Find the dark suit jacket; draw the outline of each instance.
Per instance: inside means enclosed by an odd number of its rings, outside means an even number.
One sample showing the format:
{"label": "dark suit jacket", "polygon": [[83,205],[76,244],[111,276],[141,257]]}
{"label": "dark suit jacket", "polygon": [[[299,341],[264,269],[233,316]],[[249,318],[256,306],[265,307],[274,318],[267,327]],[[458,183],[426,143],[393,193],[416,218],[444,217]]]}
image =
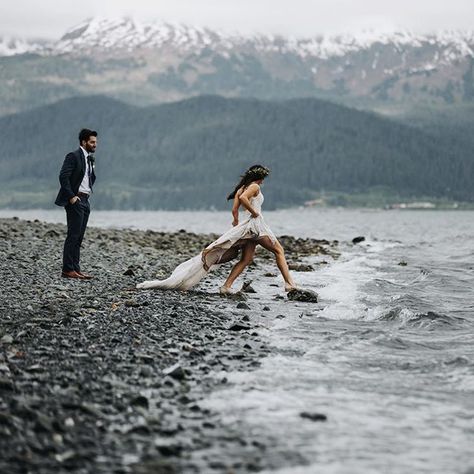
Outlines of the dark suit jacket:
{"label": "dark suit jacket", "polygon": [[[55,202],[56,205],[61,206],[66,206],[71,198],[77,195],[81,183],[84,177],[86,169],[86,161],[82,150],[79,147],[79,149],[66,155],[59,176],[61,187]],[[94,168],[93,166],[91,177],[91,183],[94,184],[96,178]]]}

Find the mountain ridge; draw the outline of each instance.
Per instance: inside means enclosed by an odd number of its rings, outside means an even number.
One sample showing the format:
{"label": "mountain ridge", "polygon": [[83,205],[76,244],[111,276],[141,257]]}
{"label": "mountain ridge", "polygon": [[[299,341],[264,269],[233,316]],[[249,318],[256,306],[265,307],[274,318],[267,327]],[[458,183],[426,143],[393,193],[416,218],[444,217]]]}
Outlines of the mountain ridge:
{"label": "mountain ridge", "polygon": [[389,32],[366,29],[356,33],[322,34],[301,37],[270,34],[249,34],[229,33],[209,28],[195,27],[186,24],[154,21],[141,22],[129,17],[92,17],[66,31],[59,40],[43,40],[39,42],[30,41],[19,38],[11,38],[11,54],[35,53],[44,54],[55,54],[74,53],[74,48],[81,52],[81,48],[100,47],[104,49],[124,48],[129,49],[144,47],[156,48],[169,41],[173,41],[180,46],[199,49],[209,45],[216,40],[219,47],[228,48],[253,43],[256,49],[269,50],[276,48],[283,52],[288,51],[295,52],[302,56],[313,56],[325,59],[335,56],[342,56],[350,52],[369,48],[377,43],[401,47],[406,45],[419,46],[423,43],[436,44],[452,48],[452,53],[456,54],[474,56],[474,30],[457,30],[449,29],[428,33],[415,33],[406,29],[393,30]]}
{"label": "mountain ridge", "polygon": [[155,23],[145,24],[129,19],[98,18],[86,21],[65,33],[60,40],[44,43],[8,42],[0,41],[0,114],[19,111],[68,97],[93,94],[108,95],[136,105],[163,103],[205,94],[212,94],[230,97],[253,97],[272,100],[306,96],[333,100],[344,104],[367,109],[402,104],[409,106],[472,103],[474,98],[474,31],[448,31],[429,34],[415,34],[405,31],[365,33],[330,36],[316,35],[312,38],[294,38],[271,35],[237,35],[177,24]]}

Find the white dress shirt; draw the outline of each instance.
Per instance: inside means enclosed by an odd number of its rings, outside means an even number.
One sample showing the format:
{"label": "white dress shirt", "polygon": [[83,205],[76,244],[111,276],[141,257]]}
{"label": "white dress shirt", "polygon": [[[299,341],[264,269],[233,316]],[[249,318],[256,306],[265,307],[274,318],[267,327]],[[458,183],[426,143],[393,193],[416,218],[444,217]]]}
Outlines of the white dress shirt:
{"label": "white dress shirt", "polygon": [[84,177],[80,185],[79,190],[80,193],[91,194],[91,189],[89,183],[89,166],[87,158],[89,154],[82,146],[80,147],[84,155],[85,165],[85,172]]}

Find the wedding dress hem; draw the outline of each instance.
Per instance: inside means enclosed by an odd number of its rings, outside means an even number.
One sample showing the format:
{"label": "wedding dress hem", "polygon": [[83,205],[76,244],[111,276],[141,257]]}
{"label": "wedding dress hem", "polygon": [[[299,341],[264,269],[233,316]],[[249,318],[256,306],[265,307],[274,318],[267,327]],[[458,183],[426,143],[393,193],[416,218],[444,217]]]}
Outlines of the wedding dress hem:
{"label": "wedding dress hem", "polygon": [[222,262],[222,258],[230,249],[242,247],[247,240],[252,241],[257,241],[264,237],[268,237],[275,243],[277,239],[264,220],[261,214],[261,205],[264,199],[261,192],[251,200],[252,205],[259,214],[255,219],[247,212],[246,218],[242,222],[236,226],[231,228],[198,255],[180,264],[166,280],[158,280],[146,281],[136,285],[140,289],[149,289],[153,288],[166,289],[186,290],[197,284],[203,278],[215,267],[227,261]]}

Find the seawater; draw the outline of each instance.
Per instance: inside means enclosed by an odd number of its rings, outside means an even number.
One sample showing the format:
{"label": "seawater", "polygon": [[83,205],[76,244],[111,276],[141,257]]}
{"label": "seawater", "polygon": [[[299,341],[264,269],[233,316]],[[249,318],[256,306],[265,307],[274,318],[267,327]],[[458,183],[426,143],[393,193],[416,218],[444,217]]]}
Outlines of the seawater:
{"label": "seawater", "polygon": [[[271,355],[263,359],[261,367],[250,373],[225,374],[231,383],[211,395],[205,403],[220,414],[225,423],[238,431],[249,432],[268,443],[267,455],[272,473],[474,473],[474,211],[390,211],[297,209],[265,213],[265,218],[277,234],[340,240],[341,257],[328,265],[318,265],[323,257],[308,258],[317,267],[314,272],[295,274],[298,285],[316,290],[320,296],[320,303],[312,305],[273,299],[281,290],[270,287],[264,278],[253,281],[258,293],[257,307],[267,303],[281,319],[262,320],[262,330],[272,349]],[[182,228],[196,232],[223,232],[230,224],[230,213],[214,212],[92,212],[91,225],[174,231]],[[60,211],[0,211],[0,217],[16,215],[22,218],[64,222],[64,214]],[[327,416],[327,422],[314,422],[300,418],[302,411],[322,413]],[[350,241],[356,235],[365,235],[365,242],[353,246]]]}

